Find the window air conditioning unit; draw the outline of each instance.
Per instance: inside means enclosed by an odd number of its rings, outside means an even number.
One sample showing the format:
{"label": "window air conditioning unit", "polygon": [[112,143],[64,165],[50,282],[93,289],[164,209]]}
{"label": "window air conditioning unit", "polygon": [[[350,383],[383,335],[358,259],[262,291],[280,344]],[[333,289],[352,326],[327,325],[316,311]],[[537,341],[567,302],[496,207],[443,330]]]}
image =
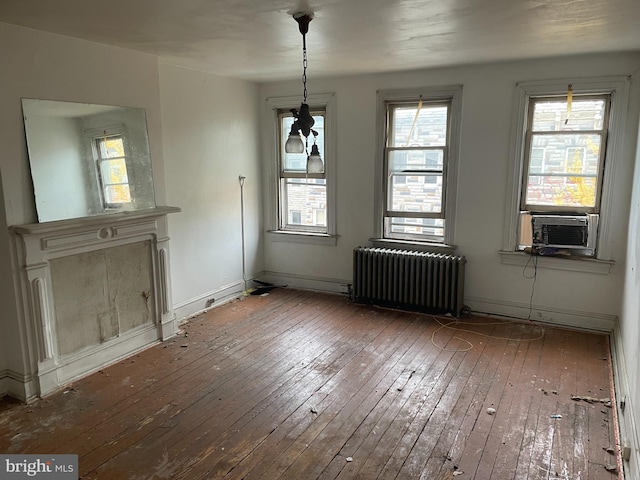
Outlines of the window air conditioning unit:
{"label": "window air conditioning unit", "polygon": [[596,242],[598,219],[598,215],[594,214],[586,215],[532,215],[533,246],[539,248],[545,248],[547,247],[565,249],[595,250]]}

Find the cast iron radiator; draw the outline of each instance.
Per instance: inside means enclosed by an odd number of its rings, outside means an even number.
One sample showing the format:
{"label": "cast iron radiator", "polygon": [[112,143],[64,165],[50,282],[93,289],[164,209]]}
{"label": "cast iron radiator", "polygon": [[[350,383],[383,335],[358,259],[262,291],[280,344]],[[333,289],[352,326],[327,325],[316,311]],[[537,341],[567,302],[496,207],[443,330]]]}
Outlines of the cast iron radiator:
{"label": "cast iron radiator", "polygon": [[356,247],[353,253],[353,299],[354,303],[369,304],[435,314],[450,313],[459,318],[463,308],[464,292],[464,276],[466,260],[464,256],[458,256],[382,248]]}

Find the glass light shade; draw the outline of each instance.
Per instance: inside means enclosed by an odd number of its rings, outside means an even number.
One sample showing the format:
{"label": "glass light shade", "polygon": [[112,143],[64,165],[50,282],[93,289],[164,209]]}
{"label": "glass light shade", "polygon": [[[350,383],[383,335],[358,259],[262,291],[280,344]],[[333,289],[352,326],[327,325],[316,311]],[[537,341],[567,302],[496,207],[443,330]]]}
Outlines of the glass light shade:
{"label": "glass light shade", "polygon": [[317,145],[313,145],[311,153],[308,157],[307,162],[307,173],[323,173],[324,169],[324,165],[320,155],[318,149]]}
{"label": "glass light shade", "polygon": [[300,135],[292,132],[289,136],[285,144],[285,153],[303,153],[305,149],[304,144]]}

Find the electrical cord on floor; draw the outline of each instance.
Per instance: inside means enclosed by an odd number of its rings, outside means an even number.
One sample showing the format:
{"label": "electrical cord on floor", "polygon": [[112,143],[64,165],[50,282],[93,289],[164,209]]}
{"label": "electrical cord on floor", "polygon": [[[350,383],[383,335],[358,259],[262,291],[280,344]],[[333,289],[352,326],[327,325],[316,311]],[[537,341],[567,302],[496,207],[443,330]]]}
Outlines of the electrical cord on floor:
{"label": "electrical cord on floor", "polygon": [[[533,299],[534,295],[536,282],[537,278],[537,256],[532,251],[527,262],[524,267],[522,273],[523,277],[527,279],[533,279],[531,289],[531,293],[529,303],[528,314],[526,320],[530,321],[531,319]],[[530,263],[533,258],[533,276],[527,276],[526,271]]]}
{"label": "electrical cord on floor", "polygon": [[464,322],[456,320],[446,323],[440,320],[443,317],[431,316],[440,326],[431,334],[431,343],[441,350],[451,352],[466,352],[470,350],[474,347],[473,343],[460,337],[454,336],[453,338],[467,344],[467,347],[460,349],[448,349],[437,344],[435,340],[436,334],[445,328],[460,332],[464,332],[480,336],[491,339],[513,341],[521,343],[524,342],[530,342],[542,339],[545,333],[544,327],[537,325],[534,326],[539,329],[539,334],[531,338],[515,338],[503,336],[499,336],[487,334],[464,328],[456,327],[460,325],[487,326],[496,325],[500,325],[523,324],[515,321],[476,322]]}

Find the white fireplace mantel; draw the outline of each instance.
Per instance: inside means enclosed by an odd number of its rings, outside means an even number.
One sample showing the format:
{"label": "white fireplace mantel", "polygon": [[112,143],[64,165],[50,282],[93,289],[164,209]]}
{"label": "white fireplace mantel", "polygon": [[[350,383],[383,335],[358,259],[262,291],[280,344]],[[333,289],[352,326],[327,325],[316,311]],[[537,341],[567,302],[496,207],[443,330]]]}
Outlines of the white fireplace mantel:
{"label": "white fireplace mantel", "polygon": [[[164,206],[151,209],[107,214],[49,222],[11,226],[20,267],[20,279],[24,305],[21,326],[23,345],[27,346],[31,372],[24,376],[26,397],[44,395],[77,378],[86,375],[152,344],[175,335],[178,329],[172,305],[169,269],[169,241],[167,223],[167,214],[180,212],[180,208]],[[65,282],[65,277],[52,275],[52,262],[68,257],[82,265],[86,258],[100,258],[101,252],[121,252],[108,261],[109,267],[119,271],[133,261],[141,262],[140,278],[148,287],[136,298],[148,308],[149,321],[120,332],[117,327],[115,333],[70,352],[60,348],[62,338],[58,338],[62,320],[56,316],[62,305],[71,305],[80,300],[73,297],[73,277],[68,285],[58,285]],[[95,312],[89,308],[86,321],[95,322]],[[92,274],[92,265],[85,265],[85,274]],[[74,315],[73,322],[85,320]],[[120,288],[116,278],[114,289]],[[119,327],[119,318],[112,320]],[[72,298],[61,298],[62,294]],[[108,295],[100,290],[98,294]],[[126,258],[127,254],[136,258]],[[97,266],[106,268],[102,263]]]}

